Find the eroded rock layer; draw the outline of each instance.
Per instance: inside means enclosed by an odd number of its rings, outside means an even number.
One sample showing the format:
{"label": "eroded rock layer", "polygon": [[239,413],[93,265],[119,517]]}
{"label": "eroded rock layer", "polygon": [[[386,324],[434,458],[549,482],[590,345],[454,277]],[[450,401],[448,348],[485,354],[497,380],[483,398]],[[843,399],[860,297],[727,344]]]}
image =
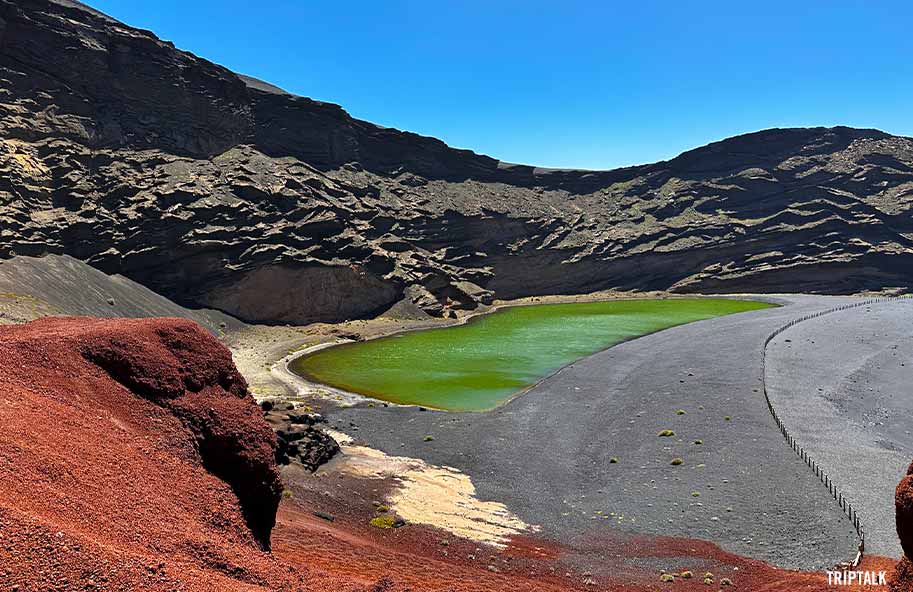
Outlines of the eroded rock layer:
{"label": "eroded rock layer", "polygon": [[355,120],[340,107],[289,94],[178,50],[146,31],[131,28],[71,1],[0,0],[0,256],[70,254],[110,273],[120,273],[186,305],[216,307],[246,320],[297,323],[373,315],[401,301],[436,315],[500,297],[606,289],[720,292],[748,291],[839,292],[910,286],[913,241],[913,140],[873,130],[843,128],[777,129],[744,135],[693,150],[667,162],[602,172],[551,170],[507,164],[427,138]]}
{"label": "eroded rock layer", "polygon": [[4,542],[0,547],[0,579],[9,589],[200,590],[302,590],[302,574],[276,563],[263,550],[268,548],[282,488],[275,463],[275,435],[264,421],[226,349],[197,324],[179,319],[107,320],[73,317],[49,319],[0,328],[0,526]]}

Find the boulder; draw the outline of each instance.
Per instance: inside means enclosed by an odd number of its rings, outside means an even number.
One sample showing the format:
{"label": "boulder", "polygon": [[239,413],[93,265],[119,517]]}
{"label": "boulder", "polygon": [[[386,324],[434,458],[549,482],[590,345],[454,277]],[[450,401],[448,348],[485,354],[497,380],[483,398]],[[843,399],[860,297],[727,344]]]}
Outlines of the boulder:
{"label": "boulder", "polygon": [[899,483],[895,491],[895,506],[896,528],[904,554],[900,561],[897,565],[889,583],[889,589],[893,592],[913,592],[913,543],[913,463],[911,463],[906,473]]}
{"label": "boulder", "polygon": [[340,450],[338,443],[330,436],[323,431],[311,425],[295,425],[277,430],[278,446],[276,453],[276,459],[279,464],[289,464],[294,461],[298,462],[308,470],[312,472],[333,458]]}

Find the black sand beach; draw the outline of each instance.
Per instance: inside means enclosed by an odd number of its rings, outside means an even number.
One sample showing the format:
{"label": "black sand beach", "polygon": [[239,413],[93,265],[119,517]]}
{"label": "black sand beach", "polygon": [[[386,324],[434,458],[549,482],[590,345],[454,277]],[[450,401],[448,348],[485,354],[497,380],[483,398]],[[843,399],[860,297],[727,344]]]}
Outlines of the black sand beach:
{"label": "black sand beach", "polygon": [[[450,413],[402,407],[358,407],[334,411],[328,416],[333,426],[386,453],[423,458],[428,462],[455,467],[471,475],[481,498],[501,501],[528,523],[541,525],[545,534],[572,544],[584,544],[591,537],[620,531],[699,538],[719,543],[723,548],[789,568],[819,569],[852,559],[857,550],[853,527],[818,479],[785,443],[769,412],[760,386],[763,343],[768,334],[793,318],[855,300],[846,297],[786,296],[772,299],[786,306],[708,320],[648,335],[578,361],[507,405],[488,413]],[[674,437],[657,436],[664,429],[674,430]]]}
{"label": "black sand beach", "polygon": [[866,552],[893,557],[900,557],[901,551],[894,525],[894,490],[913,454],[913,438],[908,423],[913,400],[910,395],[913,370],[913,300],[902,299],[851,309],[800,323],[777,337],[768,348],[768,393],[781,418],[797,440],[829,475],[859,513],[866,531]]}

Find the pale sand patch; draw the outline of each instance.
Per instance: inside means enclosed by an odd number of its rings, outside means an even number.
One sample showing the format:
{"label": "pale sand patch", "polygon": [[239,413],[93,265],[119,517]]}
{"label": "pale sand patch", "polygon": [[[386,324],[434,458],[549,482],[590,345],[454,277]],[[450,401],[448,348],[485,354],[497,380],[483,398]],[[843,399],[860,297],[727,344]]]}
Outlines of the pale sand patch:
{"label": "pale sand patch", "polygon": [[510,536],[527,531],[534,531],[539,529],[527,524],[510,512],[504,504],[492,501],[482,501],[476,498],[476,489],[468,475],[451,467],[425,466],[410,470],[401,475],[401,488],[390,497],[390,504],[398,514],[408,521],[436,526],[462,537],[504,547]]}
{"label": "pale sand patch", "polygon": [[479,500],[476,496],[476,490],[469,476],[451,467],[430,465],[420,459],[388,455],[372,448],[354,445],[351,436],[332,430],[326,430],[340,445],[342,454],[326,468],[367,478],[395,478],[399,486],[386,500],[391,509],[408,522],[438,527],[457,536],[503,548],[512,535],[538,530],[537,526],[528,525],[508,510],[503,503]]}

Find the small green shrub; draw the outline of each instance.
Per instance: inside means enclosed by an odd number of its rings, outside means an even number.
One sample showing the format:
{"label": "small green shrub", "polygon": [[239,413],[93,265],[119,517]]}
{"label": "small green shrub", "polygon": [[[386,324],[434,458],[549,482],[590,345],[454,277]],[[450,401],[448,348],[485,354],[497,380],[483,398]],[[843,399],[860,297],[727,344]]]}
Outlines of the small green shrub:
{"label": "small green shrub", "polygon": [[369,524],[375,528],[386,529],[391,529],[394,527],[395,519],[393,516],[379,516],[370,520]]}
{"label": "small green shrub", "polygon": [[691,494],[691,496],[696,498],[701,496],[700,492],[696,491],[693,491]]}
{"label": "small green shrub", "polygon": [[682,409],[678,409],[676,412],[676,414],[680,416],[686,414],[686,411]]}
{"label": "small green shrub", "polygon": [[426,435],[423,439],[423,441],[428,442],[434,441],[434,437],[430,435]]}
{"label": "small green shrub", "polygon": [[376,511],[379,513],[384,513],[389,511],[389,507],[386,505],[381,504],[376,507]]}
{"label": "small green shrub", "polygon": [[703,445],[703,440],[701,439],[697,439],[692,443],[695,445]]}
{"label": "small green shrub", "polygon": [[732,581],[728,578],[722,578],[719,583],[721,587],[731,586],[732,585]]}
{"label": "small green shrub", "polygon": [[612,464],[616,464],[619,462],[619,458],[617,457],[612,457],[609,459],[609,463]]}
{"label": "small green shrub", "polygon": [[678,466],[683,464],[684,460],[681,458],[673,458],[670,464],[674,466]]}
{"label": "small green shrub", "polygon": [[685,570],[679,574],[681,578],[685,579],[689,579],[693,577],[693,573],[689,570]]}
{"label": "small green shrub", "polygon": [[675,436],[675,432],[673,430],[669,429],[665,429],[658,432],[657,436],[660,437],[670,437]]}
{"label": "small green shrub", "polygon": [[670,574],[661,574],[660,577],[661,582],[665,582],[669,583],[674,582],[675,578],[674,575]]}

